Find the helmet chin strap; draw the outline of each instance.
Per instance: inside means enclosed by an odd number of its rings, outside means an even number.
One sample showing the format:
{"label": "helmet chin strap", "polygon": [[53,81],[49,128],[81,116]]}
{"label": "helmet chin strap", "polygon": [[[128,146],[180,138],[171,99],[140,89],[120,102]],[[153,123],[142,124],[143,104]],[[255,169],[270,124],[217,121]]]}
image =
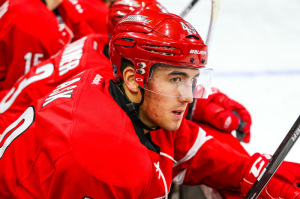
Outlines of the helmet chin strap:
{"label": "helmet chin strap", "polygon": [[142,98],[140,102],[139,103],[135,103],[130,100],[126,94],[126,93],[122,85],[120,84],[118,84],[118,86],[122,91],[124,95],[128,102],[126,105],[129,111],[128,110],[127,114],[131,119],[134,122],[139,125],[144,129],[150,131],[152,131],[160,129],[159,125],[154,128],[151,128],[147,126],[147,125],[143,123],[139,116],[139,109],[142,104],[143,104],[144,100],[144,95],[145,91],[143,87],[139,86],[140,91],[141,91]]}

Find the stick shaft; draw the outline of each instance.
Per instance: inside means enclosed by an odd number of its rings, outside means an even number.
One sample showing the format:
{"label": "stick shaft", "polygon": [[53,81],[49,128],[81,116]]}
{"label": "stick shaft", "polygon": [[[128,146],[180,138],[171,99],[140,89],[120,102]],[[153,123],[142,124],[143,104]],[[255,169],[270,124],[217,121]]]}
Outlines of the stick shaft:
{"label": "stick shaft", "polygon": [[283,161],[286,156],[293,146],[299,137],[300,133],[300,115],[277,149],[267,165],[266,166],[251,188],[247,194],[245,198],[246,199],[253,199],[257,198],[269,181],[275,173]]}
{"label": "stick shaft", "polygon": [[186,15],[194,6],[198,1],[199,0],[192,0],[192,2],[184,9],[180,15],[182,18],[186,16]]}

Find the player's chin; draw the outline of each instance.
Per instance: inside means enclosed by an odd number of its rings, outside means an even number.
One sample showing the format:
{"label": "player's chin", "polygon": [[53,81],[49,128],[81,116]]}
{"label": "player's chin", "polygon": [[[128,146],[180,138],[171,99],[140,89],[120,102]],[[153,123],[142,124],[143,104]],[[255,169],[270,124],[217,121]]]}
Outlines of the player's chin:
{"label": "player's chin", "polygon": [[181,124],[181,121],[183,120],[179,120],[170,122],[169,123],[164,125],[163,127],[161,126],[162,128],[168,131],[174,131],[178,130]]}

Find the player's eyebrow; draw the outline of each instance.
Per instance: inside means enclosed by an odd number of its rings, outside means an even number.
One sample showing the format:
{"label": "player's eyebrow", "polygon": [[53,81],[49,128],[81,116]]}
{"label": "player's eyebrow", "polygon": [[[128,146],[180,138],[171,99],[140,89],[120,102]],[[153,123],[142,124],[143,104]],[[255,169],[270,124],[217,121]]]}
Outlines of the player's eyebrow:
{"label": "player's eyebrow", "polygon": [[[189,76],[186,72],[178,71],[173,71],[169,73],[168,76],[173,76],[180,75],[185,77],[189,77]],[[201,74],[198,73],[193,77],[197,77]]]}
{"label": "player's eyebrow", "polygon": [[168,76],[174,76],[179,75],[187,77],[190,76],[186,73],[181,71],[173,71],[169,73]]}

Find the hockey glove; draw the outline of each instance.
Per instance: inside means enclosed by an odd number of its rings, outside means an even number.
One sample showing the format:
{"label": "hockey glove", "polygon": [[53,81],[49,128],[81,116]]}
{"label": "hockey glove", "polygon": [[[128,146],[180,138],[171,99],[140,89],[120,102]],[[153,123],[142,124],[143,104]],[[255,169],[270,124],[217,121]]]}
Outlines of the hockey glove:
{"label": "hockey glove", "polygon": [[217,89],[212,87],[212,94],[206,99],[198,99],[194,112],[193,119],[202,122],[206,122],[212,125],[218,129],[228,133],[230,133],[234,130],[236,130],[237,138],[241,141],[246,142],[244,143],[249,143],[250,139],[250,127],[252,123],[250,113],[246,110],[244,106],[233,100],[229,98],[224,94]]}
{"label": "hockey glove", "polygon": [[[300,181],[300,164],[296,163],[288,162],[283,162],[277,171],[263,190],[258,198],[279,199],[277,198],[292,199],[300,199],[300,187],[299,189]],[[250,159],[246,165],[242,173],[241,189],[245,196],[249,190],[254,183],[261,172],[269,161],[271,155],[262,155],[256,152]]]}

